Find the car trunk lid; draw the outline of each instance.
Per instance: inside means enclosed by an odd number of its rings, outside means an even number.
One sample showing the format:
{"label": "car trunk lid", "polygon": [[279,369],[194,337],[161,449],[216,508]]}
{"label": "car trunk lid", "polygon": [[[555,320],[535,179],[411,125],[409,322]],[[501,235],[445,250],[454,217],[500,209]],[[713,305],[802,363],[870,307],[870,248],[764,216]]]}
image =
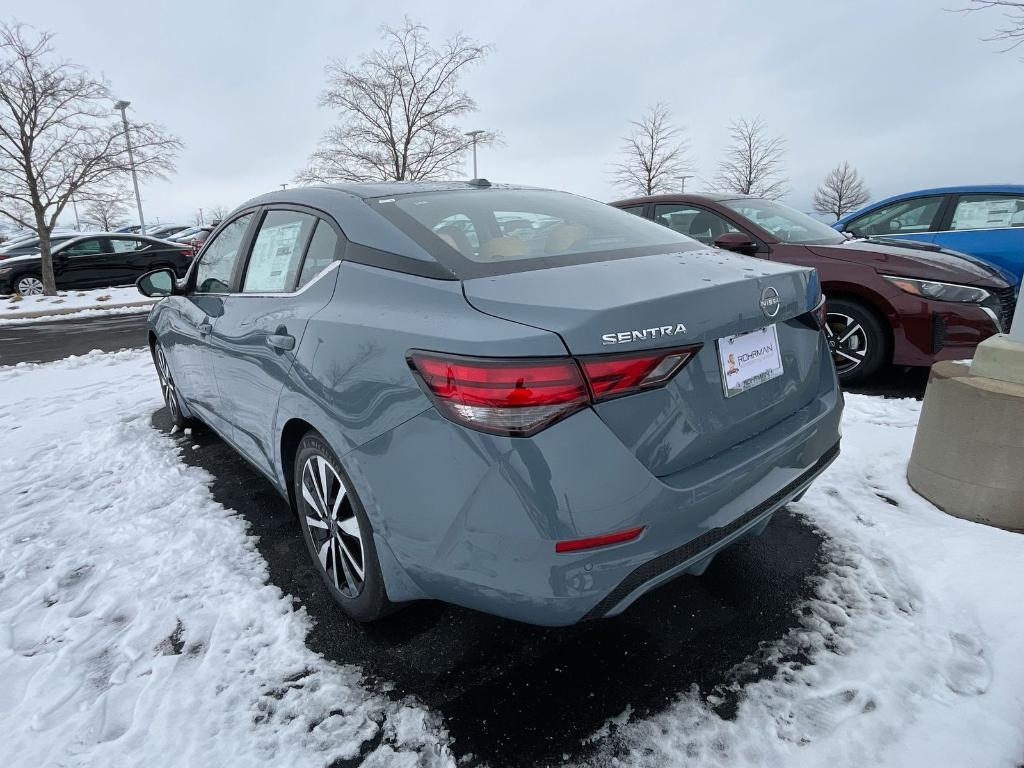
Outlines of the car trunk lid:
{"label": "car trunk lid", "polygon": [[[604,422],[656,476],[677,472],[766,429],[810,402],[817,394],[822,364],[829,365],[818,330],[807,314],[818,301],[819,288],[816,273],[809,269],[777,264],[715,250],[700,250],[603,261],[466,280],[463,285],[468,302],[482,312],[558,333],[571,355],[587,356],[702,344],[700,351],[666,386],[594,405]],[[717,340],[775,325],[783,369],[782,375],[726,398]]]}

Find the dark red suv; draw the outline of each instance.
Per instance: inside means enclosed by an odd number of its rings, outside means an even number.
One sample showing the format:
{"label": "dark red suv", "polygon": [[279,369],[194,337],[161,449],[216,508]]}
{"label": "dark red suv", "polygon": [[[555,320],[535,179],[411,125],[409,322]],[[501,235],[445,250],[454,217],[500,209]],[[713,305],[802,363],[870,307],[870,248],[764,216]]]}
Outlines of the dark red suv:
{"label": "dark red suv", "polygon": [[814,267],[818,271],[827,300],[829,338],[838,374],[844,384],[865,380],[887,363],[908,366],[928,366],[937,360],[971,358],[979,341],[1009,328],[1015,303],[1015,289],[1008,276],[965,255],[929,246],[916,247],[877,240],[853,239],[796,210],[768,199],[735,195],[692,195],[680,194],[643,197],[613,202],[614,206],[655,221],[709,245],[760,258]]}

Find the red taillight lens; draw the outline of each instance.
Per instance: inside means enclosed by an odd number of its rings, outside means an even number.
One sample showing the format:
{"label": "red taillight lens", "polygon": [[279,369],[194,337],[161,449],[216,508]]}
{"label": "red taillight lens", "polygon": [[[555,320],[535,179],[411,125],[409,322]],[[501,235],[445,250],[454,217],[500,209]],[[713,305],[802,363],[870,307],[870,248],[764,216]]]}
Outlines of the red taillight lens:
{"label": "red taillight lens", "polygon": [[489,433],[513,436],[529,436],[558,420],[592,403],[664,385],[695,355],[700,345],[683,348],[581,358],[474,358],[419,351],[409,352],[409,363],[442,414],[458,423]]}
{"label": "red taillight lens", "polygon": [[827,314],[827,308],[825,298],[823,295],[819,302],[811,312],[812,316],[822,331],[826,329],[828,315]]}
{"label": "red taillight lens", "polygon": [[571,358],[505,359],[470,358],[411,352],[410,361],[443,413],[458,422],[483,431],[505,435],[528,436],[589,403],[588,391],[576,363]]}
{"label": "red taillight lens", "polygon": [[664,385],[696,354],[701,345],[687,347],[669,350],[658,350],[609,356],[584,357],[579,360],[596,402]]}

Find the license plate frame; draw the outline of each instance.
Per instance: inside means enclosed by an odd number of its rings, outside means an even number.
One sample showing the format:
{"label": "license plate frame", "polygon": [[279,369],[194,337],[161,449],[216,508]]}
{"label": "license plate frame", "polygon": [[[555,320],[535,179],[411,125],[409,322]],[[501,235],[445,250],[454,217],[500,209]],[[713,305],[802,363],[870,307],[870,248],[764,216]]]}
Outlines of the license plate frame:
{"label": "license plate frame", "polygon": [[751,331],[719,338],[716,343],[718,354],[718,359],[724,394],[726,398],[733,397],[781,376],[785,371],[778,339],[777,324],[772,324]]}

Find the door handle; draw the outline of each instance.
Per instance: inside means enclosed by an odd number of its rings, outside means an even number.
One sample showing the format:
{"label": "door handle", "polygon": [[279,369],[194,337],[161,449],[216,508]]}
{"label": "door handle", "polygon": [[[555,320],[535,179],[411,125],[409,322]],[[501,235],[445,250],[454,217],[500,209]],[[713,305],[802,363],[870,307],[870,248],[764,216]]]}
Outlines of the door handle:
{"label": "door handle", "polygon": [[204,321],[197,326],[197,329],[200,335],[203,336],[209,335],[213,329],[211,323]]}
{"label": "door handle", "polygon": [[288,334],[271,334],[266,337],[266,344],[270,347],[278,351],[288,351],[293,349],[295,345],[295,337]]}

